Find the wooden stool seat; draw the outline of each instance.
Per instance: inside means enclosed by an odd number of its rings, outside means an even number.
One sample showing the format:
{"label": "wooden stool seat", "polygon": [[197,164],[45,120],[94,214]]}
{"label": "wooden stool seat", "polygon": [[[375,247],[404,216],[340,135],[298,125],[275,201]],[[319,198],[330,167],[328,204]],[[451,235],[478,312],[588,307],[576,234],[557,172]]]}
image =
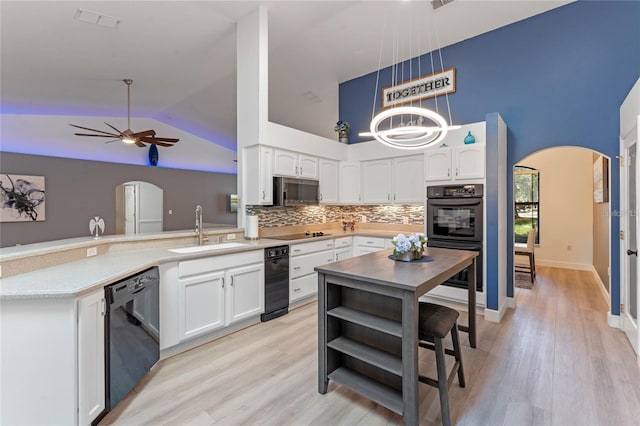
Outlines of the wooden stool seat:
{"label": "wooden stool seat", "polygon": [[[451,425],[449,410],[448,388],[457,372],[459,386],[465,388],[465,381],[458,332],[457,321],[459,314],[456,310],[433,303],[419,302],[419,346],[436,352],[437,380],[419,375],[419,381],[439,389],[442,424],[446,426]],[[456,361],[451,372],[447,374],[444,354],[453,356]],[[453,350],[445,349],[442,340],[450,332],[453,344]]]}

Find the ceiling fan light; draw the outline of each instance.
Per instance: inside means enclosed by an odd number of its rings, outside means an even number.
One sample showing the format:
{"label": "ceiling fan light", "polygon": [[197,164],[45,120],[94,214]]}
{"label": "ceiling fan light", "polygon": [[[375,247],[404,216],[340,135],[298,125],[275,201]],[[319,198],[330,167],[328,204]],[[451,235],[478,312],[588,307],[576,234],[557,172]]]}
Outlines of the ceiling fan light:
{"label": "ceiling fan light", "polygon": [[124,137],[120,140],[124,143],[129,144],[134,144],[136,142],[135,139],[128,137]]}

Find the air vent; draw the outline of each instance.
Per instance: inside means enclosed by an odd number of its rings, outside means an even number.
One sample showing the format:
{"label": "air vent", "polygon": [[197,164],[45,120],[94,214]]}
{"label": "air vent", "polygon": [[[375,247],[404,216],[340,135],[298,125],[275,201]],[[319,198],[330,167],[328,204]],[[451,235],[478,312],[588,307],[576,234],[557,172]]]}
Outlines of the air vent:
{"label": "air vent", "polygon": [[120,18],[115,17],[106,15],[96,12],[91,11],[84,9],[78,9],[74,17],[74,19],[84,22],[98,25],[110,28],[115,28],[120,22]]}
{"label": "air vent", "polygon": [[435,10],[450,3],[454,1],[455,0],[432,0],[431,2],[434,9]]}

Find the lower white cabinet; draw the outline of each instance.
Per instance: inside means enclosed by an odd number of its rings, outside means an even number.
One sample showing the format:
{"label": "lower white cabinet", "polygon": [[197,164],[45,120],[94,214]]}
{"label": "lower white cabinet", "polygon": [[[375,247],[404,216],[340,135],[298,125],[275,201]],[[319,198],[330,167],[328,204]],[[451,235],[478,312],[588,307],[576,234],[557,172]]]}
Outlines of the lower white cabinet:
{"label": "lower white cabinet", "polygon": [[290,303],[294,302],[317,293],[317,274],[314,270],[315,267],[325,264],[334,262],[334,240],[322,240],[298,244],[290,245],[289,275],[290,279],[289,294]]}
{"label": "lower white cabinet", "polygon": [[374,252],[382,250],[386,248],[385,246],[386,242],[384,238],[378,237],[355,236],[353,240],[353,257]]}
{"label": "lower white cabinet", "polygon": [[335,252],[335,260],[338,261],[344,260],[353,257],[352,251],[352,247],[347,247],[345,248],[336,249]]}
{"label": "lower white cabinet", "polygon": [[78,415],[79,413],[78,424],[83,425],[89,424],[105,409],[105,311],[105,293],[102,289],[78,300]]}
{"label": "lower white cabinet", "polygon": [[160,349],[165,349],[188,340],[219,330],[236,322],[252,317],[256,317],[264,311],[264,252],[260,250],[229,255],[223,255],[164,264],[160,268],[161,277],[160,300]]}
{"label": "lower white cabinet", "polygon": [[339,237],[334,240],[335,249],[334,253],[335,261],[338,261],[351,258],[353,254],[352,244],[353,245],[353,236],[348,236],[346,237]]}

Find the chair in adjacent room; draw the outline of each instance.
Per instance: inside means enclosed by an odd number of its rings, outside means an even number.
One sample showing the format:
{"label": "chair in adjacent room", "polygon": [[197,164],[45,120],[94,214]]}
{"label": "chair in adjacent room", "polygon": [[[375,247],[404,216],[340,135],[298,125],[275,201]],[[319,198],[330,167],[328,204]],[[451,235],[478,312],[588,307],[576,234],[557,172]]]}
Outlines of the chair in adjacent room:
{"label": "chair in adjacent room", "polygon": [[528,265],[522,265],[514,264],[514,268],[516,272],[522,272],[530,274],[531,281],[533,284],[536,273],[535,266],[535,254],[534,250],[535,242],[535,237],[536,233],[535,226],[533,226],[529,232],[526,245],[521,243],[514,243],[514,252],[516,256],[526,256],[528,259]]}
{"label": "chair in adjacent room", "polygon": [[[457,323],[459,313],[454,309],[431,303],[419,302],[419,347],[435,351],[437,372],[437,380],[419,375],[419,381],[439,389],[442,425],[447,426],[451,424],[449,408],[448,388],[457,372],[459,386],[465,388],[465,382]],[[455,357],[455,363],[449,375],[445,363],[445,354]],[[453,350],[444,347],[443,340],[450,332],[453,344]]]}

